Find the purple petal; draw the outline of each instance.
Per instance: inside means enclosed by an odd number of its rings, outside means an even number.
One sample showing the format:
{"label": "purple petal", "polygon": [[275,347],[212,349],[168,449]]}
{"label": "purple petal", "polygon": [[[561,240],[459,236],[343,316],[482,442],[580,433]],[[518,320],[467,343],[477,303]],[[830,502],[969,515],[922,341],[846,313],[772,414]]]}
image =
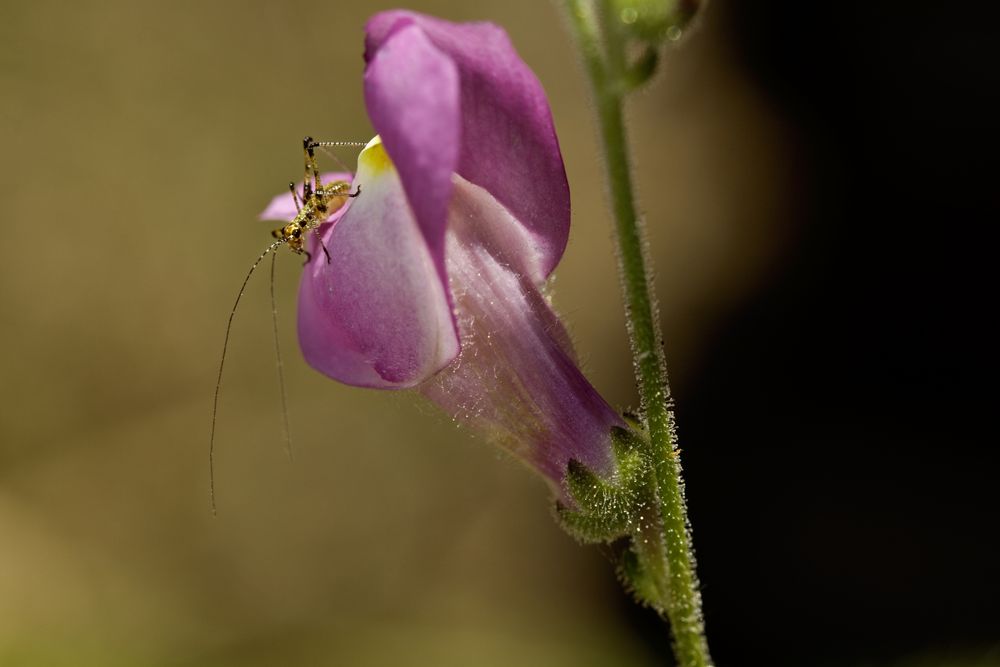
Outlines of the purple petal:
{"label": "purple petal", "polygon": [[444,239],[447,209],[452,193],[452,175],[458,162],[459,140],[459,110],[458,75],[454,63],[431,44],[422,31],[414,26],[401,26],[385,43],[368,65],[365,74],[365,98],[371,119],[401,178],[407,197],[434,258],[442,281],[446,280],[444,269]]}
{"label": "purple petal", "polygon": [[[274,197],[262,213],[258,216],[260,220],[274,220],[289,221],[293,219],[297,212],[294,200],[290,191]],[[351,182],[353,178],[351,174],[344,172],[328,172],[320,175],[324,184],[336,181],[344,181]],[[302,193],[302,183],[300,182],[295,185],[297,192]],[[335,211],[331,216],[335,215],[340,211]]]}
{"label": "purple petal", "polygon": [[310,365],[335,379],[353,385],[383,388],[413,387],[445,366],[458,354],[459,343],[446,289],[437,269],[437,258],[426,242],[421,228],[409,207],[398,175],[376,139],[360,155],[355,183],[362,191],[337,223],[322,230],[322,239],[332,259],[328,264],[321,249],[311,245],[313,259],[304,272],[299,292],[299,339],[303,354]]}
{"label": "purple petal", "polygon": [[[570,198],[567,180],[547,100],[538,79],[517,54],[503,29],[488,23],[456,24],[411,12],[395,10],[377,14],[368,22],[365,57],[370,71],[404,31],[412,42],[415,28],[422,32],[433,46],[453,62],[460,78],[461,148],[456,173],[487,190],[533,233],[546,275],[554,269],[566,246],[570,220]],[[395,98],[388,94],[377,97],[366,95],[370,115],[377,130],[386,137],[381,121],[387,116],[403,118],[420,113],[411,106],[421,100]],[[416,161],[433,159],[433,153],[443,148],[450,152],[452,146],[428,141],[416,147],[430,154],[408,158]],[[398,161],[392,142],[385,138],[391,155]],[[421,134],[421,127],[408,127],[407,132]],[[401,168],[404,184],[410,175]]]}
{"label": "purple petal", "polygon": [[421,385],[419,390],[454,418],[473,427],[535,468],[559,491],[570,458],[580,461],[599,474],[608,476],[614,468],[610,447],[610,429],[624,424],[615,411],[598,394],[578,368],[565,329],[534,282],[522,268],[507,261],[511,252],[517,253],[519,235],[523,233],[519,222],[485,190],[458,178],[447,237],[447,263],[462,340],[462,350],[456,361]]}

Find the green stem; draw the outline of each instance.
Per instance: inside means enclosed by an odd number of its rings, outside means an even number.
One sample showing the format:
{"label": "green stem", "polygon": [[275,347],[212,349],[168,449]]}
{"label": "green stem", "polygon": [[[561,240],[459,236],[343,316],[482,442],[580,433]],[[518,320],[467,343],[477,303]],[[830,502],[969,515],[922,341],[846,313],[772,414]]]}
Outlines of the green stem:
{"label": "green stem", "polygon": [[655,298],[650,279],[650,262],[641,221],[635,209],[624,120],[624,105],[626,64],[624,43],[616,16],[611,16],[605,2],[598,1],[599,11],[588,0],[566,0],[573,28],[583,54],[597,106],[614,217],[620,275],[625,302],[629,336],[645,425],[648,431],[655,489],[660,508],[658,526],[650,526],[650,534],[644,534],[636,547],[637,554],[657,584],[661,599],[658,609],[667,616],[673,633],[675,654],[680,665],[687,667],[711,665],[701,612],[701,602],[687,518],[673,410]]}

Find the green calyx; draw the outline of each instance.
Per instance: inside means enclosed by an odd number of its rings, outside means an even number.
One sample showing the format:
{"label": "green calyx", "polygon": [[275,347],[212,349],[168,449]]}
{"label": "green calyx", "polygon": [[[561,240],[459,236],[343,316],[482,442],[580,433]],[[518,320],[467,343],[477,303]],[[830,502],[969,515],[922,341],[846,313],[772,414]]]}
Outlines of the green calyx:
{"label": "green calyx", "polygon": [[645,502],[640,491],[648,474],[649,466],[636,441],[637,437],[632,431],[622,428],[614,428],[611,433],[616,463],[616,473],[611,480],[602,479],[578,460],[569,460],[565,482],[569,497],[576,503],[576,510],[557,502],[557,515],[564,528],[583,543],[605,543],[631,535],[637,527],[636,509]]}
{"label": "green calyx", "polygon": [[644,561],[648,550],[641,547],[658,533],[654,528],[660,521],[652,467],[645,452],[648,448],[643,435],[631,428],[612,428],[611,437],[617,470],[610,479],[602,478],[577,460],[569,460],[565,480],[565,488],[575,507],[556,501],[556,516],[563,528],[580,542],[591,544],[611,544],[617,572],[624,585],[642,602],[655,606],[662,597],[657,591],[655,581]]}

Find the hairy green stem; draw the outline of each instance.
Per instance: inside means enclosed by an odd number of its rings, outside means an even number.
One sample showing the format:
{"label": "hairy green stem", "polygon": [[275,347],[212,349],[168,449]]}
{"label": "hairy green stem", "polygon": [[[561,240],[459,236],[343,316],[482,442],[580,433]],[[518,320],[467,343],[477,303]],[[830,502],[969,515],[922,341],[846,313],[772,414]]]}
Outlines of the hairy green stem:
{"label": "hairy green stem", "polygon": [[620,274],[626,309],[626,318],[645,427],[648,431],[653,485],[659,510],[633,546],[653,580],[660,599],[657,608],[668,618],[674,638],[674,648],[678,663],[684,667],[711,665],[702,618],[701,601],[689,531],[672,404],[656,304],[650,278],[650,262],[641,222],[635,208],[624,120],[624,97],[628,89],[624,40],[617,17],[613,16],[605,0],[597,0],[597,7],[589,0],[566,0],[573,29],[582,52],[596,102],[605,157],[606,176],[610,188],[614,218]]}

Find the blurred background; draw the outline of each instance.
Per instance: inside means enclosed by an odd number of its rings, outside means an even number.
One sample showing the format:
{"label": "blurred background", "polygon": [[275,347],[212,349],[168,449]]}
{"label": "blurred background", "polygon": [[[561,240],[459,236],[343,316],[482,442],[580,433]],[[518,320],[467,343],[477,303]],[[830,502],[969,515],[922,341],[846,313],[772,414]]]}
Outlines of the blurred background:
{"label": "blurred background", "polygon": [[[300,137],[366,141],[371,135],[361,96],[363,22],[386,2],[38,2],[0,6],[0,194],[4,239],[0,283],[0,666],[235,665],[649,665],[669,663],[667,635],[655,616],[630,604],[598,551],[578,546],[554,525],[547,489],[522,467],[466,435],[410,396],[341,387],[305,367],[295,347],[294,308],[299,258],[281,256],[276,277],[296,461],[283,453],[266,269],[251,283],[236,319],[218,417],[217,518],[209,512],[207,452],[212,394],[226,318],[245,270],[271,237],[255,215],[301,171]],[[977,239],[998,220],[997,154],[985,145],[995,128],[996,54],[991,22],[928,3],[868,3],[859,11],[819,3],[715,1],[630,110],[638,189],[653,249],[711,643],[718,664],[829,665],[1000,665],[1000,580],[996,547],[997,463],[991,376],[994,247]],[[574,227],[555,296],[595,384],[615,406],[635,404],[589,94],[557,7],[547,2],[414,0],[408,7],[455,20],[489,19],[504,26],[549,93],[574,195]]]}

